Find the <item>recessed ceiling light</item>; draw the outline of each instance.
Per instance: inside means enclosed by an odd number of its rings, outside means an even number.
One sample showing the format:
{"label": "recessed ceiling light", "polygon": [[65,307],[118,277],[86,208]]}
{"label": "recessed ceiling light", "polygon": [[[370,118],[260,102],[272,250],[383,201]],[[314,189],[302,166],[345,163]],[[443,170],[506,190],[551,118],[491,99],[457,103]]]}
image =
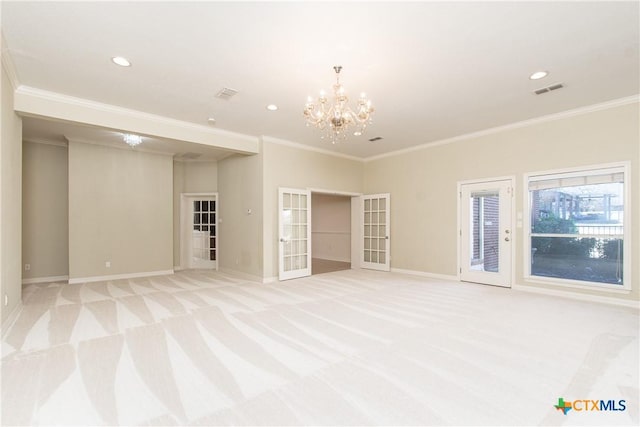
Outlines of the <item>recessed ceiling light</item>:
{"label": "recessed ceiling light", "polygon": [[131,66],[131,62],[126,58],[119,56],[115,56],[117,57],[112,57],[112,62],[113,62],[118,65],[124,67],[129,67]]}
{"label": "recessed ceiling light", "polygon": [[548,75],[548,72],[546,71],[537,71],[530,75],[529,79],[534,80],[542,79]]}
{"label": "recessed ceiling light", "polygon": [[278,110],[278,106],[274,104],[270,104],[266,106],[266,109],[270,111],[274,111]]}

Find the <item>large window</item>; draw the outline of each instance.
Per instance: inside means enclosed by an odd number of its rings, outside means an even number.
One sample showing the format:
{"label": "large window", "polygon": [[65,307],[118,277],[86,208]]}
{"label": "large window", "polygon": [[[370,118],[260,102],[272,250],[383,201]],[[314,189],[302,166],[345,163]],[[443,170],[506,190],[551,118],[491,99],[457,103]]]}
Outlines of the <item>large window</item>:
{"label": "large window", "polygon": [[631,247],[625,236],[625,223],[629,218],[625,214],[628,203],[626,185],[627,166],[601,167],[561,173],[547,173],[528,176],[529,210],[529,229],[527,255],[530,267],[529,276],[538,280],[551,280],[558,283],[586,285],[619,289],[628,289],[629,267],[625,263],[625,248]]}

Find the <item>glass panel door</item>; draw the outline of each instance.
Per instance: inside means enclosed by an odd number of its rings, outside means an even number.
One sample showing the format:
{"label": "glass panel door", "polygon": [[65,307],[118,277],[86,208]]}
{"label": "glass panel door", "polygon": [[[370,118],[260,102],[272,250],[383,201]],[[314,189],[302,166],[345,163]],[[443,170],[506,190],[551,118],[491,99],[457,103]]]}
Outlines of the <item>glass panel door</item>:
{"label": "glass panel door", "polygon": [[512,239],[511,218],[512,188],[510,180],[467,184],[462,184],[460,194],[460,208],[461,228],[460,232],[461,244],[460,274],[461,280],[509,287],[511,282],[511,243]]}
{"label": "glass panel door", "polygon": [[307,276],[311,275],[311,230],[310,191],[297,189],[279,188],[279,280],[284,280]]}
{"label": "glass panel door", "polygon": [[387,271],[390,271],[390,241],[389,237],[390,227],[390,194],[378,194],[376,195],[368,195],[362,196],[362,204],[363,208],[362,225],[363,246],[361,262],[363,268]]}
{"label": "glass panel door", "polygon": [[186,201],[189,210],[188,215],[189,220],[187,245],[188,261],[188,268],[217,268],[218,249],[217,234],[217,196],[188,196]]}

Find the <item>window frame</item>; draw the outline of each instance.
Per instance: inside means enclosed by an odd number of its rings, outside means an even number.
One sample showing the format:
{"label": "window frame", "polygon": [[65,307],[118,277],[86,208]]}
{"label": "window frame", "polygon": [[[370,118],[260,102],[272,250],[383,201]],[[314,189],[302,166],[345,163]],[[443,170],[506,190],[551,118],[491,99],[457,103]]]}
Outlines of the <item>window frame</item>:
{"label": "window frame", "polygon": [[[631,250],[632,246],[631,237],[631,208],[632,204],[631,195],[632,184],[631,180],[630,161],[591,165],[527,173],[523,175],[523,184],[524,188],[523,197],[524,212],[523,219],[523,238],[524,280],[529,283],[547,284],[562,287],[576,288],[621,293],[629,293],[631,289],[631,263],[632,257]],[[530,181],[536,181],[545,179],[564,178],[579,176],[597,175],[609,170],[615,170],[623,173],[624,186],[623,231],[624,256],[623,261],[623,284],[614,284],[532,275],[531,270],[532,263],[531,244],[532,233],[531,226],[531,199],[529,187]]]}

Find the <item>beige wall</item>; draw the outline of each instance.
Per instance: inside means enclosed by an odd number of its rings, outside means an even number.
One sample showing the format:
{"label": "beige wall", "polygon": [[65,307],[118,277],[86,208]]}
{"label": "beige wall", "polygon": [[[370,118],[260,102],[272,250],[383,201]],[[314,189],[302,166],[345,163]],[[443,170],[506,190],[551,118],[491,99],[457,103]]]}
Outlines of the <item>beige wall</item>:
{"label": "beige wall", "polygon": [[[219,268],[238,271],[258,278],[262,278],[263,266],[262,242],[263,228],[262,191],[263,153],[249,156],[235,155],[218,162],[218,179],[219,209],[218,225],[219,239]],[[251,214],[246,213],[251,208]]]}
{"label": "beige wall", "polygon": [[[4,67],[1,65],[0,94],[1,98],[0,125],[1,129],[0,162],[0,185],[1,189],[0,200],[0,297],[1,321],[4,322],[13,311],[21,304],[21,279],[22,275],[21,260],[21,215],[22,205],[21,201],[22,181],[22,120],[13,111],[13,88]],[[5,295],[8,300],[5,306]]]}
{"label": "beige wall", "polygon": [[[173,269],[173,225],[172,192],[173,162],[171,157],[128,149],[119,149],[70,141],[69,146],[69,271],[70,279],[109,275],[163,271]],[[106,260],[111,262],[110,269],[105,266]]]}
{"label": "beige wall", "polygon": [[312,217],[311,221],[312,229],[312,257],[316,258],[346,262],[351,262],[351,197],[326,194],[313,193],[311,202],[312,210]]}
{"label": "beige wall", "polygon": [[23,146],[22,251],[22,264],[30,264],[30,270],[22,273],[23,279],[39,278],[59,276],[67,276],[69,263],[68,254],[68,147],[29,142],[24,141]]}
{"label": "beige wall", "polygon": [[[365,192],[370,193],[392,193],[391,214],[391,267],[447,275],[456,275],[457,181],[516,175],[516,212],[523,212],[523,173],[623,161],[631,161],[632,223],[633,236],[631,254],[633,292],[629,294],[607,294],[607,296],[638,299],[639,293],[640,217],[640,174],[639,110],[638,103],[546,122],[429,148],[422,149],[367,162],[365,166]],[[523,240],[523,229],[516,230],[515,284],[529,285],[524,281]]]}
{"label": "beige wall", "polygon": [[174,161],[173,166],[173,235],[174,244],[173,253],[174,266],[180,266],[180,213],[181,193],[208,193],[217,192],[218,187],[217,182],[218,177],[217,162],[188,162]]}
{"label": "beige wall", "polygon": [[264,166],[264,179],[263,183],[264,195],[264,278],[270,278],[278,275],[278,187],[287,187],[303,189],[307,188],[346,192],[361,193],[363,189],[363,162],[302,149],[274,142],[269,139],[265,138],[263,142]]}

